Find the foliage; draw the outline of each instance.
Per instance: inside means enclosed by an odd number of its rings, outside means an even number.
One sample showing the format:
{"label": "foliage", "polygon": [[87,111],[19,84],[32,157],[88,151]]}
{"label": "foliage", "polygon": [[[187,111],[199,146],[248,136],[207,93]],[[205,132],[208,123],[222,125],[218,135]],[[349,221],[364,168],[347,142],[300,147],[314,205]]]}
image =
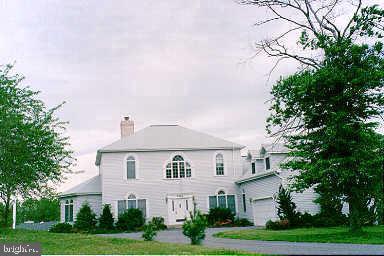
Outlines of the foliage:
{"label": "foliage", "polygon": [[266,229],[269,230],[282,230],[289,229],[291,226],[289,220],[285,219],[281,220],[277,220],[277,221],[268,220],[266,223]]}
{"label": "foliage", "polygon": [[297,226],[299,217],[299,213],[296,210],[296,204],[293,202],[292,197],[290,191],[286,189],[281,185],[280,185],[276,201],[278,205],[277,208],[277,215],[279,216],[280,220],[287,220],[292,227]]}
{"label": "foliage", "polygon": [[225,249],[214,249],[201,246],[193,246],[180,243],[172,243],[150,242],[135,240],[124,238],[117,238],[74,233],[72,234],[63,234],[51,233],[44,231],[36,231],[16,229],[17,230],[7,229],[0,229],[1,234],[0,239],[0,243],[14,243],[37,242],[41,244],[42,251],[42,255],[119,255],[123,254],[138,255],[146,255],[150,254],[159,255],[178,255],[182,254],[193,255],[249,255],[249,253]]}
{"label": "foliage", "polygon": [[312,228],[300,228],[278,231],[274,231],[263,229],[257,229],[237,230],[221,232],[214,236],[225,238],[242,239],[252,240],[275,241],[305,242],[334,243],[368,244],[384,244],[384,226],[375,226],[363,227],[363,232],[355,233],[350,232],[346,226],[342,227]]}
{"label": "foliage", "polygon": [[195,212],[190,214],[190,219],[186,220],[182,226],[183,232],[184,235],[190,238],[192,244],[194,245],[201,244],[201,242],[205,237],[205,230],[207,227],[207,223],[208,225],[206,218],[202,215],[200,211],[196,210]]}
{"label": "foliage", "polygon": [[143,232],[142,237],[143,237],[145,241],[152,241],[157,234],[157,225],[151,221],[147,223],[143,226]]}
{"label": "foliage", "polygon": [[54,221],[58,221],[60,218],[60,203],[58,199],[50,198],[43,198],[39,199],[28,199],[17,205],[17,222],[20,223],[27,221],[41,222]]}
{"label": "foliage", "polygon": [[109,204],[105,204],[107,205],[104,205],[102,213],[99,218],[99,228],[105,230],[110,230],[114,229],[114,219],[112,214],[110,205]]}
{"label": "foliage", "polygon": [[0,199],[4,204],[4,208],[2,214],[2,218],[5,222],[9,221],[10,214],[11,198],[17,196],[25,198],[38,195],[48,195],[52,190],[48,184],[56,184],[62,180],[62,174],[69,171],[72,161],[72,151],[68,149],[68,138],[63,135],[65,128],[65,123],[61,122],[55,115],[56,111],[62,106],[60,105],[48,110],[43,101],[38,98],[39,92],[33,90],[28,87],[22,87],[21,83],[24,78],[20,75],[15,75],[11,73],[12,65],[0,66],[0,163]]}
{"label": "foliage", "polygon": [[214,225],[219,226],[227,224],[231,224],[234,222],[234,218],[235,216],[231,211],[229,208],[211,208],[207,216],[207,220],[209,224],[210,225]]}
{"label": "foliage", "polygon": [[[300,71],[277,82],[272,88],[271,115],[268,119],[267,129],[272,136],[285,138],[291,151],[290,161],[283,166],[289,169],[297,171],[298,175],[293,179],[293,189],[300,191],[321,184],[323,191],[328,191],[349,204],[349,219],[351,231],[360,231],[368,203],[372,198],[380,199],[379,185],[383,172],[383,146],[382,135],[378,134],[378,120],[383,118],[384,110],[384,76],[383,31],[384,11],[378,5],[364,6],[362,0],[358,0],[357,6],[352,3],[353,13],[344,25],[336,22],[340,9],[345,7],[346,1],[313,1],[243,0],[242,3],[265,7],[270,11],[272,16],[258,25],[281,21],[292,24],[294,28],[284,31],[280,34],[256,44],[259,51],[278,58],[277,62],[289,58],[299,61],[303,66]],[[288,47],[287,39],[289,34],[300,32],[298,51],[293,52]],[[285,15],[292,12],[296,15],[294,20]]]}
{"label": "foliage", "polygon": [[328,217],[337,219],[341,219],[343,215],[342,211],[343,207],[343,203],[342,200],[339,195],[338,195],[332,191],[328,190],[326,187],[324,189],[322,184],[320,184],[315,187],[314,191],[318,194],[318,198],[315,199],[314,202],[319,204],[320,206],[320,211],[319,215],[323,216],[324,217]]}
{"label": "foliage", "polygon": [[234,221],[234,226],[240,227],[253,226],[253,223],[248,220],[249,219],[243,218],[236,218]]}
{"label": "foliage", "polygon": [[124,213],[119,216],[116,225],[117,228],[124,231],[133,231],[143,226],[145,222],[145,220],[141,211],[141,210],[134,208],[133,208],[126,210]]}
{"label": "foliage", "polygon": [[80,231],[90,231],[95,229],[96,227],[97,220],[96,218],[96,214],[93,212],[88,203],[84,203],[80,209],[76,216],[76,219],[73,227]]}
{"label": "foliage", "polygon": [[163,217],[153,217],[151,221],[151,223],[155,226],[156,230],[163,230],[167,229],[167,226],[163,223],[165,222]]}
{"label": "foliage", "polygon": [[50,227],[49,232],[56,233],[70,233],[74,232],[73,227],[71,224],[67,223],[58,223]]}

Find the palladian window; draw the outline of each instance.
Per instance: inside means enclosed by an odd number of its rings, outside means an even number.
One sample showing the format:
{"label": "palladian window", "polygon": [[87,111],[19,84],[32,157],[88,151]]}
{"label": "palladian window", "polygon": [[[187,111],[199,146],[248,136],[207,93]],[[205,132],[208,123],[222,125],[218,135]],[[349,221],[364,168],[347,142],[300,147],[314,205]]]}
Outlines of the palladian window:
{"label": "palladian window", "polygon": [[223,155],[221,154],[217,154],[216,157],[216,175],[224,175],[224,162]]}
{"label": "palladian window", "polygon": [[130,194],[127,198],[127,200],[118,200],[118,216],[119,216],[125,212],[126,210],[134,208],[138,209],[142,211],[144,217],[146,217],[146,199],[141,199],[136,197],[134,194]]}
{"label": "palladian window", "polygon": [[236,213],[235,199],[235,195],[229,195],[224,192],[226,191],[221,190],[216,194],[218,195],[210,196],[209,197],[209,207],[210,209],[215,208],[228,208],[234,213]]}
{"label": "palladian window", "polygon": [[191,171],[191,167],[190,163],[186,162],[182,156],[178,155],[174,156],[176,157],[173,157],[172,161],[166,165],[166,178],[168,179],[187,178],[191,177],[192,172]]}

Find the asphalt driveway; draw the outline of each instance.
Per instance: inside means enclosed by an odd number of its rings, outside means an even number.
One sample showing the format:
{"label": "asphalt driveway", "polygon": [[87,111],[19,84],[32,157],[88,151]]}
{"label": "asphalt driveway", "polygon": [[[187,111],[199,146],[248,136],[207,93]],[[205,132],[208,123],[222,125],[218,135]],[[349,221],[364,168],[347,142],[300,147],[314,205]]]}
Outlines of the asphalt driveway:
{"label": "asphalt driveway", "polygon": [[[209,247],[233,249],[266,254],[295,255],[376,255],[384,255],[384,245],[351,244],[329,243],[286,242],[270,241],[243,240],[220,238],[213,237],[213,234],[223,231],[255,228],[255,227],[242,227],[238,228],[208,228],[206,234],[206,238],[203,243],[203,245]],[[156,238],[157,241],[172,243],[187,243],[191,242],[182,233],[182,229],[172,229],[159,232]],[[142,232],[136,233],[103,234],[101,236],[135,239],[142,240]]]}

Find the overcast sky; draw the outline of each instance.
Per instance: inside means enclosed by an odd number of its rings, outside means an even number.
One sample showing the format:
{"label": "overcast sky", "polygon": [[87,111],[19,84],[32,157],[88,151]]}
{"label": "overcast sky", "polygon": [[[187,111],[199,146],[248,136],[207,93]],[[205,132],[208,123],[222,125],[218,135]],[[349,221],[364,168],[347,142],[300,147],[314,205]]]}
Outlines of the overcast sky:
{"label": "overcast sky", "polygon": [[273,65],[273,60],[264,56],[258,56],[249,61],[245,61],[252,54],[251,43],[286,29],[281,26],[254,27],[254,23],[266,16],[266,11],[250,6],[239,5],[234,0],[186,1],[175,0],[159,1],[4,1],[0,1],[0,55],[2,64],[16,62],[15,70],[27,77],[24,83],[41,92],[41,98],[51,107],[63,101],[67,102],[59,113],[61,119],[69,122],[68,131],[79,164],[73,169],[86,171],[71,178],[59,188],[65,189],[97,173],[94,162],[97,149],[120,138],[119,123],[123,116],[128,115],[134,120],[137,130],[152,124],[179,124],[254,148],[267,141],[265,127],[270,87],[279,76],[294,72],[297,68],[295,63],[282,63],[267,83],[268,73]]}

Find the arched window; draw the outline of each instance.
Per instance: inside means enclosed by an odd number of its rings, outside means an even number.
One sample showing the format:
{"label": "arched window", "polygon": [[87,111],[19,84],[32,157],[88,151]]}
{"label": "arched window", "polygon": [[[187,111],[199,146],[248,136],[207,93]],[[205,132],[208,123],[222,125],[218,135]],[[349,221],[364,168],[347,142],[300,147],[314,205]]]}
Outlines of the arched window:
{"label": "arched window", "polygon": [[127,179],[136,179],[136,161],[134,157],[133,156],[129,156],[127,159]]}
{"label": "arched window", "polygon": [[171,161],[166,166],[166,178],[168,179],[183,178],[187,178],[191,177],[191,165],[187,162],[186,162],[182,156],[178,155],[174,156]]}
{"label": "arched window", "polygon": [[73,222],[73,201],[72,199],[70,200],[66,200],[65,203],[65,222]]}
{"label": "arched window", "polygon": [[235,199],[235,195],[233,195],[225,194],[227,193],[223,190],[219,190],[216,195],[212,196],[209,196],[209,207],[210,209],[215,208],[228,208],[234,213],[236,213]]}
{"label": "arched window", "polygon": [[126,210],[134,208],[138,209],[142,211],[144,217],[146,217],[147,213],[146,199],[144,199],[136,197],[137,196],[133,194],[129,194],[126,200],[118,200],[118,204],[117,206],[118,212],[118,216],[119,216],[125,212]]}
{"label": "arched window", "polygon": [[217,154],[216,157],[216,175],[224,175],[224,162],[223,155],[221,154]]}

